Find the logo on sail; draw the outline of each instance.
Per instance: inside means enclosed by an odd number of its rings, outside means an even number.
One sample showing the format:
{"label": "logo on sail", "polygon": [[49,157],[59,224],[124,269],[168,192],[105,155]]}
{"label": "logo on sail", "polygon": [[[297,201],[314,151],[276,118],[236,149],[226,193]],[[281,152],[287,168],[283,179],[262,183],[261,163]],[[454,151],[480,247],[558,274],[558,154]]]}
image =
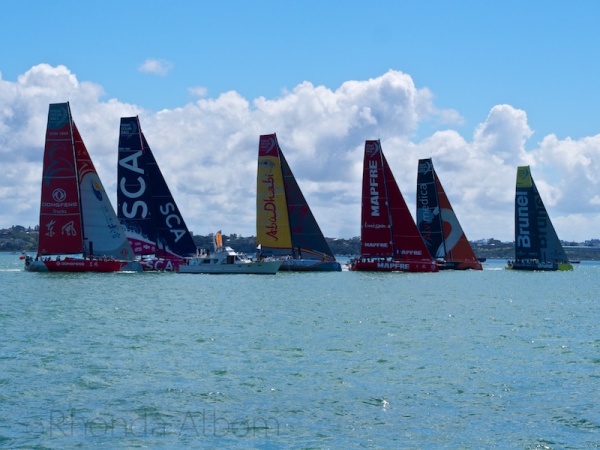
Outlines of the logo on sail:
{"label": "logo on sail", "polygon": [[67,196],[66,192],[65,190],[61,188],[56,188],[52,193],[52,197],[55,202],[59,203],[64,202]]}
{"label": "logo on sail", "polygon": [[426,161],[420,161],[418,167],[418,173],[420,173],[424,174],[432,171],[433,165],[430,160]]}
{"label": "logo on sail", "polygon": [[96,198],[100,201],[102,201],[103,198],[102,193],[102,188],[101,186],[97,180],[94,180],[91,182],[92,190]]}
{"label": "logo on sail", "polygon": [[276,142],[277,142],[275,138],[271,137],[267,138],[266,137],[261,139],[259,143],[260,147],[259,150],[259,154],[264,155],[270,155],[274,153],[273,151],[277,148]]}
{"label": "logo on sail", "polygon": [[49,110],[48,123],[48,129],[57,129],[62,127],[68,122],[69,118],[69,114],[67,108],[61,105],[51,105]]}
{"label": "logo on sail", "polygon": [[133,122],[128,122],[122,121],[121,123],[120,130],[120,134],[125,135],[129,135],[134,134],[138,132],[137,125],[132,121]]}
{"label": "logo on sail", "polygon": [[381,146],[379,142],[380,141],[367,141],[365,147],[366,152],[369,157],[372,158],[376,156],[381,150]]}

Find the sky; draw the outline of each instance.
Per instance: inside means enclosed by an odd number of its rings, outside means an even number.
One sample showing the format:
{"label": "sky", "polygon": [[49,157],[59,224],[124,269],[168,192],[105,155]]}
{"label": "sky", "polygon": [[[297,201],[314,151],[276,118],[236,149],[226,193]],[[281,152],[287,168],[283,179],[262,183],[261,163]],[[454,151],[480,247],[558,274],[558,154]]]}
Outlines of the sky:
{"label": "sky", "polygon": [[360,236],[360,202],[364,140],[378,139],[414,218],[418,158],[430,158],[468,238],[513,241],[516,166],[528,164],[560,239],[579,242],[600,237],[600,123],[597,118],[600,99],[600,1],[469,1],[236,1],[71,1],[3,1],[0,23],[0,227],[38,224],[43,151],[48,104],[70,101],[73,116],[104,185],[116,207],[117,154],[120,117],[139,115],[142,129],[190,230],[203,235],[222,230],[224,234],[256,235],[256,173],[259,135],[277,133],[280,146],[325,236],[345,238]]}

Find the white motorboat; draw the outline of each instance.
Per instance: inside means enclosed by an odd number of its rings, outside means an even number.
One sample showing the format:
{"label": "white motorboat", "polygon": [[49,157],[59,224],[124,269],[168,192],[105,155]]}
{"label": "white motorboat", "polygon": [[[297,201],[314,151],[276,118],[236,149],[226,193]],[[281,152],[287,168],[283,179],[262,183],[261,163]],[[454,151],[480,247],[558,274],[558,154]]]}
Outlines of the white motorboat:
{"label": "white motorboat", "polygon": [[179,273],[220,274],[276,274],[283,262],[279,260],[265,259],[252,260],[245,254],[234,251],[231,247],[222,245],[221,233],[219,231],[215,237],[215,252],[199,251],[195,257],[185,258],[185,264],[181,264],[178,269]]}

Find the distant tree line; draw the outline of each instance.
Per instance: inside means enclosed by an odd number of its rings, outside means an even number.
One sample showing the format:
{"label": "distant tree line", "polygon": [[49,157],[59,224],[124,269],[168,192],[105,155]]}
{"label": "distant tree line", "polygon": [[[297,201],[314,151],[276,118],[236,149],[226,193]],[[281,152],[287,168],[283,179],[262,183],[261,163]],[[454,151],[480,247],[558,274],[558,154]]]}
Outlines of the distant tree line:
{"label": "distant tree line", "polygon": [[[7,229],[0,229],[0,251],[11,252],[25,251],[30,252],[36,252],[39,233],[39,227],[25,227],[17,225]],[[509,259],[514,258],[514,242],[504,242],[491,238],[470,243],[479,258],[498,259]],[[569,242],[563,242],[567,254],[571,260],[600,260],[600,240],[593,239],[583,243]],[[326,239],[333,253],[339,256],[351,256],[360,254],[360,237],[355,237],[348,239],[330,238]],[[241,252],[251,254],[256,252],[256,239],[253,235],[246,237],[233,233],[229,235],[223,235],[223,243]],[[213,249],[214,234],[205,235],[193,235],[193,240],[198,248]]]}

